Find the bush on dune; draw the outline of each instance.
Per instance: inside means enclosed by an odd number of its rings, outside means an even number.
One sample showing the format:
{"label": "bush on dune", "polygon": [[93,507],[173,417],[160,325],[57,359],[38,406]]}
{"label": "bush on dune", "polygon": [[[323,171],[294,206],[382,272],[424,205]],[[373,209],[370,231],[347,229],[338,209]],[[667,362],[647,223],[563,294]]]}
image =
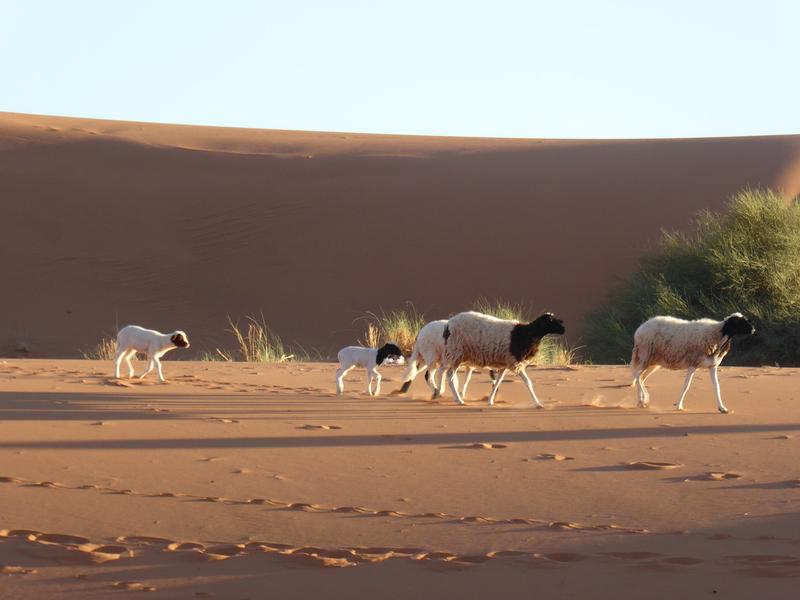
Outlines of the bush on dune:
{"label": "bush on dune", "polygon": [[637,269],[611,292],[605,304],[587,316],[585,330],[588,356],[593,362],[608,363],[629,362],[634,333],[640,323],[655,315],[668,315],[688,319],[707,317],[721,319],[733,312],[740,311],[753,321],[757,331],[756,335],[736,341],[726,363],[744,365],[800,365],[800,214],[800,199],[788,199],[772,190],[742,190],[730,200],[727,212],[720,214],[703,211],[695,218],[695,233],[664,232],[657,248],[642,257]]}

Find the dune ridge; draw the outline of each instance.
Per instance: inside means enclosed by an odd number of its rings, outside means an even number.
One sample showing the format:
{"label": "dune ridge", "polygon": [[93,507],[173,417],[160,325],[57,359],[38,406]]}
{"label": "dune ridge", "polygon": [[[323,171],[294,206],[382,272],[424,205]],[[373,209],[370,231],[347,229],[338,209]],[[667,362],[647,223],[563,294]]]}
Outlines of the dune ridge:
{"label": "dune ridge", "polygon": [[430,319],[444,317],[484,295],[556,311],[567,323],[569,341],[579,342],[581,318],[664,228],[685,228],[691,215],[701,208],[719,208],[730,194],[744,186],[780,186],[790,193],[800,191],[800,136],[658,140],[536,140],[450,138],[257,130],[152,124],[0,113],[0,246],[5,294],[0,299],[0,356],[75,357],[123,324],[137,323],[163,330],[186,329],[194,343],[184,358],[218,346],[231,347],[225,317],[261,313],[282,337],[328,356],[362,334],[363,324],[354,320],[367,311],[399,307],[409,300]]}

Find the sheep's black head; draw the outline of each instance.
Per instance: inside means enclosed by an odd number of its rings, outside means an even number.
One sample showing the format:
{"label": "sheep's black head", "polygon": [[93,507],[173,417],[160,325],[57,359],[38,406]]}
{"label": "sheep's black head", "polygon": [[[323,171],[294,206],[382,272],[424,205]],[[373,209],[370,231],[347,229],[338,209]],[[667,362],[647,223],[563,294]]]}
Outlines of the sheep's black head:
{"label": "sheep's black head", "polygon": [[565,328],[562,320],[556,318],[554,314],[549,312],[542,315],[535,320],[531,324],[539,335],[541,337],[542,337],[548,334],[557,334],[559,335],[565,333]]}
{"label": "sheep's black head", "polygon": [[388,359],[395,361],[400,362],[403,357],[402,352],[398,346],[393,343],[387,343],[377,350],[376,363],[380,365],[381,364]]}
{"label": "sheep's black head", "polygon": [[182,348],[187,348],[190,346],[187,335],[182,331],[176,331],[171,335],[170,339],[174,345],[174,346]]}
{"label": "sheep's black head", "polygon": [[725,319],[722,329],[722,333],[730,338],[737,335],[751,335],[755,333],[755,329],[749,321],[740,313],[733,313]]}

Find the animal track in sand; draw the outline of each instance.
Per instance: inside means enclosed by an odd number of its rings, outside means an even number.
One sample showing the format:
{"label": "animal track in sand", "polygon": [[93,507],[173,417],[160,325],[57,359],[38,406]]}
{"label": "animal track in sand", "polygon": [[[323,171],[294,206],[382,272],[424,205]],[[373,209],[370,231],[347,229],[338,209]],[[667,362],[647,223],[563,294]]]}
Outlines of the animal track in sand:
{"label": "animal track in sand", "polygon": [[297,429],[310,430],[319,430],[317,429],[326,430],[338,430],[343,428],[341,426],[333,425],[322,425],[307,424],[297,427]]}
{"label": "animal track in sand", "polygon": [[[0,538],[15,538],[24,553],[43,559],[57,561],[100,563],[134,556],[133,546],[138,557],[147,552],[171,552],[189,559],[199,559],[207,561],[223,561],[246,555],[265,555],[282,561],[289,567],[344,568],[396,559],[408,559],[437,568],[436,565],[469,568],[494,560],[504,560],[541,568],[564,566],[598,557],[607,557],[638,562],[642,567],[663,571],[672,567],[689,567],[703,563],[703,559],[687,556],[669,556],[652,552],[604,552],[593,555],[570,552],[537,553],[513,549],[461,554],[446,551],[414,547],[380,547],[346,546],[335,548],[311,546],[297,546],[269,541],[252,541],[244,543],[177,541],[159,537],[130,535],[117,538],[117,544],[94,543],[81,536],[64,534],[44,533],[27,530],[0,530]],[[732,564],[738,569],[747,568],[749,573],[771,577],[797,576],[800,572],[800,558],[787,555],[734,555],[725,557],[723,564]],[[135,591],[155,591],[153,585],[140,581],[119,581],[112,584],[116,588]],[[23,575],[35,573],[34,569],[13,565],[0,565],[0,574]]]}
{"label": "animal track in sand", "polygon": [[123,581],[119,582],[114,582],[113,587],[125,590],[142,591],[149,592],[153,592],[157,591],[157,588],[149,585],[142,582],[134,581]]}
{"label": "animal track in sand", "polygon": [[649,461],[636,461],[634,462],[623,463],[628,468],[634,470],[668,470],[681,467],[684,465],[673,463]]}
{"label": "animal track in sand", "polygon": [[537,456],[538,459],[543,460],[553,460],[557,461],[574,460],[574,457],[562,455],[560,454],[546,453],[542,453]]}
{"label": "animal track in sand", "polygon": [[450,449],[475,449],[480,450],[503,449],[508,447],[504,444],[480,442],[477,442],[467,445],[447,446],[443,448]]}
{"label": "animal track in sand", "polygon": [[22,575],[35,574],[38,572],[34,569],[15,565],[0,565],[0,574],[15,575]]}
{"label": "animal track in sand", "polygon": [[743,475],[733,472],[707,472],[701,477],[706,480],[717,481],[736,479],[740,479]]}
{"label": "animal track in sand", "polygon": [[[593,531],[618,531],[622,533],[647,533],[646,529],[625,527],[614,524],[584,524],[565,522],[552,522],[540,519],[519,517],[515,518],[496,518],[478,515],[474,516],[455,515],[442,512],[411,513],[389,509],[375,509],[357,506],[329,506],[318,504],[299,502],[289,502],[265,498],[245,499],[237,499],[170,492],[151,493],[89,484],[73,486],[51,482],[38,482],[10,476],[0,476],[0,483],[11,483],[22,486],[59,488],[65,490],[90,490],[108,494],[115,494],[147,498],[168,498],[186,501],[224,504],[259,505],[270,505],[282,509],[313,513],[357,513],[373,517],[409,519],[437,519],[468,524],[484,524],[505,525],[516,524],[537,525],[545,528]],[[170,539],[139,537],[134,542],[169,544]],[[132,540],[119,538],[117,542],[126,543]]]}

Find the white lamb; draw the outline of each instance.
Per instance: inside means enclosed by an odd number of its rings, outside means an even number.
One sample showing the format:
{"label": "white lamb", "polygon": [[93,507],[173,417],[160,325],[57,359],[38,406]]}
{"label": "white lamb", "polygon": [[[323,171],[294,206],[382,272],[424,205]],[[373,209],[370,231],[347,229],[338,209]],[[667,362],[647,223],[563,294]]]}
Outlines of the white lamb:
{"label": "white lamb", "polygon": [[[343,394],[343,378],[349,371],[357,366],[367,368],[367,394],[372,395],[378,395],[380,391],[381,376],[377,369],[378,366],[388,361],[401,363],[403,359],[402,353],[399,347],[392,343],[388,343],[378,349],[355,346],[349,346],[341,349],[338,353],[339,367],[336,373],[336,388],[337,394]],[[372,392],[372,384],[375,380],[375,390]]]}
{"label": "white lamb", "polygon": [[117,348],[115,358],[115,377],[120,379],[120,367],[123,360],[127,361],[129,377],[133,377],[134,371],[131,360],[137,352],[145,354],[149,362],[148,367],[138,378],[142,379],[155,368],[157,369],[159,380],[165,382],[162,371],[160,357],[176,347],[186,348],[190,346],[188,338],[184,332],[179,330],[166,334],[133,325],[128,325],[120,330],[117,335]]}
{"label": "white lamb", "polygon": [[492,406],[499,387],[507,371],[517,373],[523,380],[536,406],[543,408],[533,389],[533,384],[524,369],[535,359],[542,339],[549,334],[564,334],[563,322],[550,313],[546,313],[528,324],[498,318],[473,311],[460,313],[450,318],[443,334],[445,349],[443,360],[452,392],[458,404],[465,404],[456,387],[455,372],[459,366],[490,368],[500,371],[487,401]]}
{"label": "white lamb", "polygon": [[707,319],[688,321],[667,316],[658,316],[650,319],[638,327],[634,335],[634,346],[632,354],[631,367],[636,388],[639,407],[649,406],[649,393],[644,385],[646,378],[660,367],[671,369],[688,369],[681,396],[676,405],[677,410],[683,410],[683,402],[697,368],[709,368],[718,408],[721,413],[729,412],[721,400],[717,368],[730,349],[732,337],[736,335],[752,335],[756,329],[739,313],[734,313],[722,321]]}
{"label": "white lamb", "polygon": [[[444,392],[446,382],[442,360],[444,351],[444,341],[443,334],[448,320],[437,320],[428,323],[420,329],[414,344],[411,355],[408,361],[408,368],[403,376],[401,388],[395,393],[403,393],[407,392],[415,378],[422,369],[426,369],[425,378],[426,382],[433,392],[433,399],[440,397]],[[465,380],[461,389],[462,398],[466,396],[466,391],[471,377],[475,368],[467,367]],[[490,371],[493,382],[495,377],[494,371]]]}

